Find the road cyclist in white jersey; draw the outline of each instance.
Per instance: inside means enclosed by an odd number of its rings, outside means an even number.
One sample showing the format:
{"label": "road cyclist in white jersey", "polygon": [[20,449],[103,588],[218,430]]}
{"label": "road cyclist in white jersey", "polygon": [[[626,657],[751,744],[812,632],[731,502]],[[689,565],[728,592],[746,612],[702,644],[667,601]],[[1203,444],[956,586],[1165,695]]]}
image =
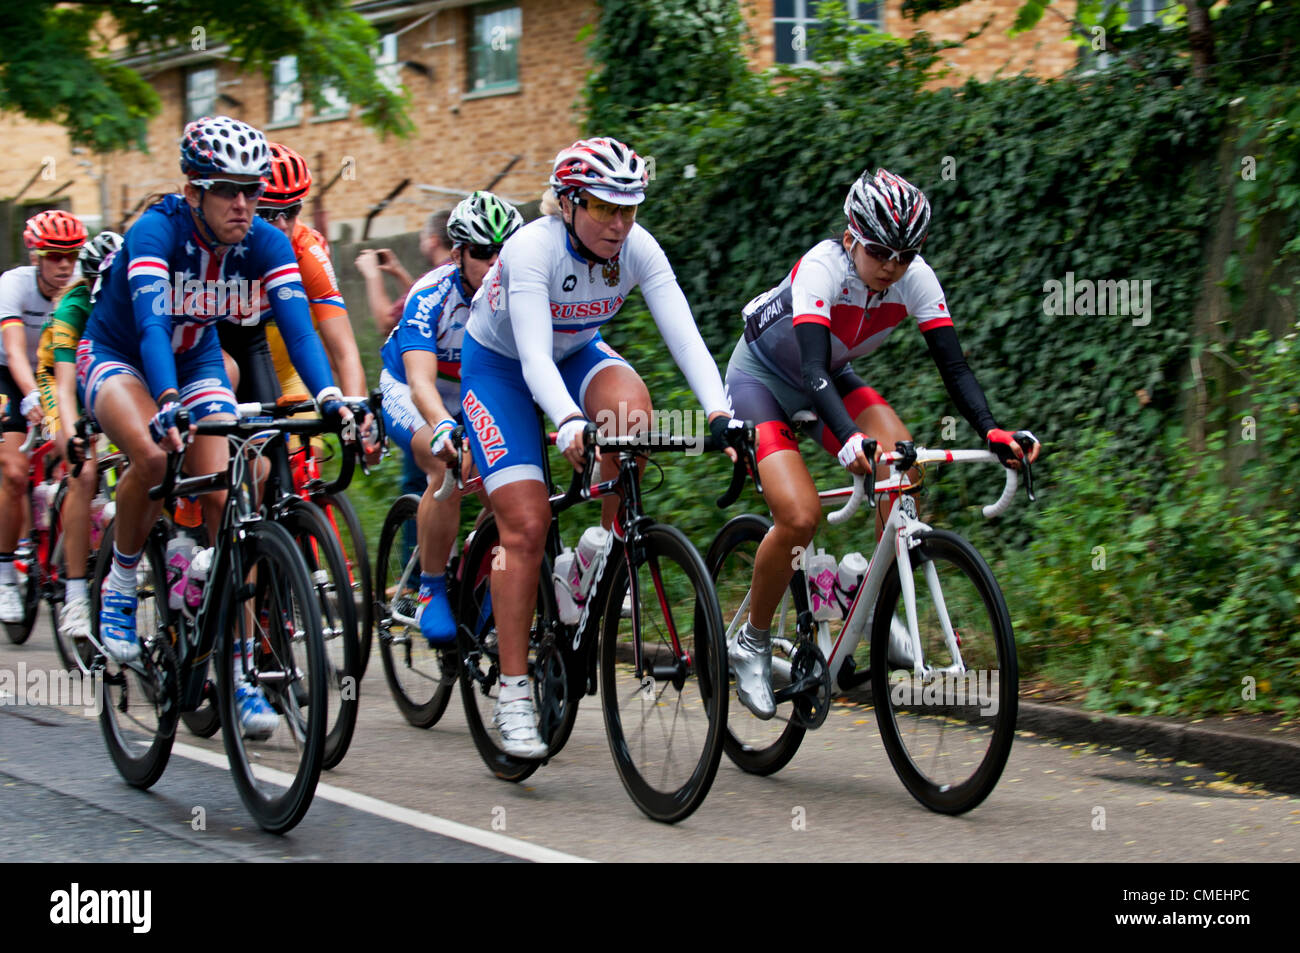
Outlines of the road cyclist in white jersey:
{"label": "road cyclist in white jersey", "polygon": [[[908,317],[915,319],[948,391],[963,416],[1009,467],[1027,455],[1009,431],[998,428],[960,346],[942,287],[920,252],[928,233],[931,211],[924,193],[901,177],[880,168],[874,175],[867,170],[854,182],[845,201],[846,227],[839,241],[823,241],[803,255],[780,284],[750,301],[744,309],[745,328],[727,367],[727,392],[737,415],[757,424],[759,473],[774,523],[756,553],[748,621],[729,646],[729,662],[736,675],[739,700],[759,718],[772,718],[776,707],[771,684],[770,621],[795,571],[791,553],[805,551],[822,517],[816,486],[797,448],[796,430],[802,426],[852,474],[863,475],[878,455],[912,436],[884,397],[858,377],[849,361],[870,354]],[[1032,463],[1041,448],[1035,440],[1026,458]],[[876,531],[884,524],[883,497]]]}
{"label": "road cyclist in white jersey", "polygon": [[456,491],[444,500],[435,500],[435,491],[442,485],[447,463],[457,455],[450,436],[460,418],[461,353],[470,300],[502,250],[503,243],[523,225],[523,217],[514,206],[488,191],[478,191],[461,201],[450,214],[446,226],[452,249],[450,261],[432,269],[411,286],[401,317],[381,349],[383,409],[388,434],[411,456],[427,478],[417,513],[418,543],[422,566],[418,601],[421,632],[431,646],[446,646],[455,643],[456,624],[448,598],[444,569],[459,526],[460,494]]}
{"label": "road cyclist in white jersey", "polygon": [[89,235],[81,220],[63,210],[47,210],[30,217],[24,226],[23,241],[30,253],[30,265],[16,267],[0,275],[0,406],[0,521],[0,622],[20,622],[25,612],[14,563],[16,545],[23,526],[23,502],[28,484],[29,461],[21,449],[29,426],[39,425],[43,414],[36,377],[37,353],[42,327],[54,309],[56,296],[75,276],[79,254]]}
{"label": "road cyclist in white jersey", "polygon": [[[652,407],[647,387],[628,363],[600,338],[599,328],[616,314],[631,290],[638,285],[667,347],[706,412],[713,432],[727,428],[730,412],[717,367],[697,329],[688,304],[657,241],[634,220],[649,178],[644,160],[623,143],[608,137],[578,141],[557,155],[539,219],[521,228],[506,244],[473,302],[461,357],[461,395],[471,450],[497,519],[503,559],[494,560],[491,583],[498,638],[501,675],[494,719],[507,754],[524,758],[544,758],[547,749],[538,732],[528,671],[528,639],[551,512],[540,466],[544,445],[537,430],[534,401],[558,427],[557,447],[577,470],[583,463],[582,431],[595,418],[606,433],[627,434],[648,430]],[[616,533],[617,498],[610,497],[601,513],[603,527]],[[602,461],[606,480],[618,469],[613,457]]]}

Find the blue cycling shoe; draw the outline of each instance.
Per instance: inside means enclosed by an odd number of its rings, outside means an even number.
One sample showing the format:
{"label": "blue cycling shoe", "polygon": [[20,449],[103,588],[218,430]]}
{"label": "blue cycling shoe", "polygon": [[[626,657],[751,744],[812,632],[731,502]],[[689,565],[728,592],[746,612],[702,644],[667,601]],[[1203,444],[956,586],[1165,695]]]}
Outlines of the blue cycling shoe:
{"label": "blue cycling shoe", "polygon": [[261,689],[242,679],[236,687],[235,694],[241,728],[245,737],[252,740],[265,740],[271,736],[279,722],[279,716],[266,699]]}
{"label": "blue cycling shoe", "polygon": [[431,647],[446,647],[454,644],[456,639],[456,623],[450,607],[446,589],[446,578],[444,574],[432,575],[422,574],[419,601],[422,607],[419,614],[421,632]]}
{"label": "blue cycling shoe", "polygon": [[140,655],[140,647],[136,632],[136,620],[137,598],[135,594],[127,594],[104,588],[101,596],[100,621],[100,639],[107,654],[117,662],[125,664],[137,660]]}

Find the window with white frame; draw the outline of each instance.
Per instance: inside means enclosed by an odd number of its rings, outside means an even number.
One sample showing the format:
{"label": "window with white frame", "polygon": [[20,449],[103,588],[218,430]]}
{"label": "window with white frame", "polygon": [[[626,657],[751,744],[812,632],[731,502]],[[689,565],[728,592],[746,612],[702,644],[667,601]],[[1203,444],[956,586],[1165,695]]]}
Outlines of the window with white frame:
{"label": "window with white frame", "polygon": [[[819,0],[775,0],[773,22],[774,26],[775,62],[779,64],[804,64],[812,59],[810,49],[821,23],[815,14]],[[851,19],[864,25],[882,28],[882,3],[878,0],[846,0],[847,11]]]}
{"label": "window with white frame", "polygon": [[185,119],[186,123],[205,116],[212,116],[216,111],[218,69],[214,67],[203,67],[189,70],[185,76],[185,90],[186,100]]}
{"label": "window with white frame", "polygon": [[271,80],[271,107],[270,124],[280,124],[296,122],[302,118],[302,89],[299,81],[296,57],[291,55],[279,58],[273,66]]}
{"label": "window with white frame", "polygon": [[521,11],[516,4],[489,4],[472,9],[471,39],[468,62],[469,76],[467,86],[469,93],[515,89],[518,85],[518,51],[521,32]]}
{"label": "window with white frame", "polygon": [[[1163,27],[1162,13],[1174,4],[1177,0],[1127,0],[1127,19],[1121,28],[1124,31],[1134,30],[1146,25],[1154,23]],[[1080,61],[1088,70],[1097,70],[1106,69],[1110,64],[1112,56],[1106,51],[1104,34],[1094,34],[1091,42],[1081,48]]]}

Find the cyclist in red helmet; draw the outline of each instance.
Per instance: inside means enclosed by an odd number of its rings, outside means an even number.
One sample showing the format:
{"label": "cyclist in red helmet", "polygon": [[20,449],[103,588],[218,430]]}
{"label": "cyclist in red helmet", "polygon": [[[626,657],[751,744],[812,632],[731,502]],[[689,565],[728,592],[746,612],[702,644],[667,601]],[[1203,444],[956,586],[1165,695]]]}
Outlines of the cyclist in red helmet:
{"label": "cyclist in red helmet", "polygon": [[22,239],[30,252],[30,264],[9,270],[0,276],[0,405],[0,506],[0,622],[17,622],[23,619],[24,609],[14,563],[14,553],[22,523],[22,497],[27,485],[29,462],[20,450],[28,424],[39,424],[42,416],[39,391],[35,374],[37,351],[42,326],[53,310],[57,294],[75,278],[78,256],[89,235],[79,219],[66,211],[52,210],[39,213],[27,220]]}

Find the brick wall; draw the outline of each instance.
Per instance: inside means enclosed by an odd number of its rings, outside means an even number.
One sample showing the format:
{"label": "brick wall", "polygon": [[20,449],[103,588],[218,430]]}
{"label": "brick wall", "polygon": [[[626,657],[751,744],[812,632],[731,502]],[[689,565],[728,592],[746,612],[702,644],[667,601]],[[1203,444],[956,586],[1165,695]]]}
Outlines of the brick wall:
{"label": "brick wall", "polygon": [[[1072,18],[1075,3],[1065,0],[1048,10],[1033,31],[1014,37],[1006,35],[1023,0],[975,0],[955,10],[926,15],[919,24],[904,18],[901,13],[902,0],[887,0],[884,4],[883,30],[905,38],[922,29],[938,40],[957,40],[976,29],[991,16],[993,21],[980,37],[969,42],[966,48],[947,52],[943,58],[956,74],[941,81],[940,85],[960,83],[971,76],[983,81],[991,78],[1000,70],[1009,76],[1024,70],[1041,77],[1058,76],[1075,64],[1078,48],[1068,40],[1065,20],[1058,13]],[[773,0],[742,0],[742,9],[755,44],[754,68],[765,68],[774,64]]]}
{"label": "brick wall", "polygon": [[[407,68],[399,74],[411,96],[410,116],[417,129],[408,140],[381,139],[352,115],[339,120],[313,120],[311,105],[304,104],[302,120],[288,126],[267,127],[270,111],[269,83],[259,74],[240,74],[232,63],[221,63],[218,79],[222,91],[242,105],[222,102],[220,110],[264,130],[272,141],[280,141],[303,154],[312,168],[315,194],[342,169],[344,173],[325,196],[331,238],[361,235],[366,213],[406,177],[413,181],[372,224],[371,238],[415,230],[428,213],[455,204],[458,195],[419,189],[420,185],[467,191],[486,187],[516,156],[520,157],[493,190],[515,201],[532,201],[543,191],[554,154],[577,137],[579,115],[576,105],[587,67],[584,48],[575,35],[594,14],[558,0],[520,0],[521,22],[518,55],[518,91],[491,95],[465,95],[471,11],[466,7],[443,10],[398,38],[398,60],[418,62],[430,70],[428,76]],[[149,77],[163,100],[163,112],[149,126],[149,156],[126,152],[113,157],[111,185],[115,214],[131,209],[147,192],[180,186],[176,144],[182,129],[184,69],[172,68]],[[411,23],[401,21],[379,25],[380,33],[394,32]]]}

